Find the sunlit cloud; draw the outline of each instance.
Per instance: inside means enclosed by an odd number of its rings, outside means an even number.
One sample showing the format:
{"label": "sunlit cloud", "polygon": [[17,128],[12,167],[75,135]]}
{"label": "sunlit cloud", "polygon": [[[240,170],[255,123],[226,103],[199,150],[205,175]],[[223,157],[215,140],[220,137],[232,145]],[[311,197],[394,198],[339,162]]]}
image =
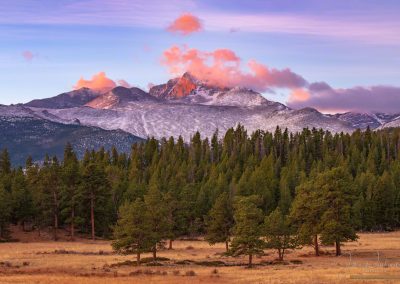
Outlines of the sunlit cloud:
{"label": "sunlit cloud", "polygon": [[177,33],[183,35],[188,35],[202,30],[202,25],[200,19],[190,13],[184,13],[172,22],[172,24],[166,29],[169,31],[173,33]]}
{"label": "sunlit cloud", "polygon": [[282,70],[271,68],[254,60],[248,61],[245,65],[247,71],[243,68],[241,59],[232,50],[226,49],[219,49],[209,52],[187,47],[173,46],[163,52],[162,64],[167,66],[169,73],[176,76],[180,75],[185,72],[189,72],[196,77],[212,85],[224,87],[231,87],[238,86],[250,88],[260,91],[265,91],[271,88],[300,88],[308,84],[304,78],[287,68]]}
{"label": "sunlit cloud", "polygon": [[108,91],[116,87],[117,85],[114,81],[107,77],[105,72],[100,72],[96,74],[92,77],[93,78],[87,80],[82,77],[80,78],[76,84],[75,83],[74,89],[79,89],[84,87],[92,89],[92,90],[104,92]]}

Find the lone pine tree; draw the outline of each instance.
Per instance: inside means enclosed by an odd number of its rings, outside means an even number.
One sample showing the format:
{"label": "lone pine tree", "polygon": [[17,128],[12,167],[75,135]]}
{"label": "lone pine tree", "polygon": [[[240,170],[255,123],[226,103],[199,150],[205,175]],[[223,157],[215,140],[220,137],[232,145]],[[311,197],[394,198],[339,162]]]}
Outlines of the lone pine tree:
{"label": "lone pine tree", "polygon": [[261,239],[262,235],[262,230],[263,214],[262,210],[256,205],[260,203],[260,198],[254,195],[246,197],[238,197],[234,204],[234,215],[235,225],[233,229],[234,235],[230,249],[230,253],[235,256],[240,255],[248,255],[248,266],[252,268],[253,262],[253,256],[258,255],[263,253],[263,249],[265,245],[264,241]]}
{"label": "lone pine tree", "polygon": [[137,265],[140,265],[141,257],[142,253],[151,251],[154,246],[154,241],[149,219],[149,215],[145,204],[142,200],[138,199],[131,203],[126,203],[121,206],[119,213],[120,218],[118,219],[117,223],[114,227],[114,240],[112,244],[113,249],[120,253],[129,254],[136,254]]}

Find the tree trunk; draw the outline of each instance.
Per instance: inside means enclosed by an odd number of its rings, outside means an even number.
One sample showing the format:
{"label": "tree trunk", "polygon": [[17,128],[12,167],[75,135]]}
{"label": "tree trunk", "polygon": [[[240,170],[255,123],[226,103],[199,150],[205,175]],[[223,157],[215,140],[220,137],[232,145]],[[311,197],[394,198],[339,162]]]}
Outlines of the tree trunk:
{"label": "tree trunk", "polygon": [[229,250],[229,242],[227,239],[225,242],[226,252],[230,251]]}
{"label": "tree trunk", "polygon": [[336,243],[336,256],[340,256],[341,254],[341,249],[340,242],[338,241],[334,242]]}
{"label": "tree trunk", "polygon": [[91,201],[90,199],[91,206],[90,204],[91,208],[91,228],[92,240],[95,240],[95,227],[94,210],[94,197],[92,193],[91,196]]}
{"label": "tree trunk", "polygon": [[141,263],[140,260],[141,262],[140,258],[141,256],[139,251],[137,254],[137,266],[140,266]]}
{"label": "tree trunk", "polygon": [[58,239],[57,233],[58,227],[58,217],[56,213],[54,215],[54,221],[53,236],[54,241],[57,241]]}
{"label": "tree trunk", "polygon": [[57,241],[58,239],[57,233],[58,227],[58,205],[57,196],[56,192],[53,192],[54,211],[54,222],[53,237],[54,241]]}
{"label": "tree trunk", "polygon": [[169,245],[168,249],[171,250],[173,249],[172,243],[173,245],[173,241],[171,238],[169,241]]}
{"label": "tree trunk", "polygon": [[280,249],[278,249],[278,257],[279,261],[282,261],[283,259],[283,251]]}
{"label": "tree trunk", "polygon": [[253,262],[252,264],[253,256],[252,254],[249,254],[249,260],[248,267],[250,267],[251,269]]}
{"label": "tree trunk", "polygon": [[74,225],[75,211],[74,206],[71,211],[71,221],[70,225],[71,237],[71,241],[74,241]]}
{"label": "tree trunk", "polygon": [[155,244],[153,248],[153,261],[155,262],[157,259],[157,244]]}
{"label": "tree trunk", "polygon": [[318,234],[314,235],[314,242],[315,256],[319,256],[320,255],[319,252],[319,246],[318,239],[318,235],[316,235]]}

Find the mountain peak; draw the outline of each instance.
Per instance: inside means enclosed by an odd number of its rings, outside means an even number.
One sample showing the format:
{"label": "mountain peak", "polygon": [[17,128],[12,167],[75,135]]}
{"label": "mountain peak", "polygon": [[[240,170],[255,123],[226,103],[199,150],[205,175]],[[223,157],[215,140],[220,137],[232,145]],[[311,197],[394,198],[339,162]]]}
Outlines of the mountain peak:
{"label": "mountain peak", "polygon": [[150,95],[160,98],[169,99],[181,99],[187,97],[195,91],[201,89],[206,90],[210,93],[214,93],[220,91],[226,91],[230,89],[226,88],[219,88],[221,87],[211,85],[206,82],[202,81],[189,72],[185,72],[182,76],[177,78],[171,79],[165,84],[157,85],[152,87],[149,91]]}
{"label": "mountain peak", "polygon": [[32,100],[24,105],[30,107],[42,108],[59,109],[77,107],[82,106],[99,96],[100,96],[100,93],[88,88],[84,87],[79,89],[64,93],[50,98]]}
{"label": "mountain peak", "polygon": [[122,107],[126,106],[126,103],[137,101],[144,101],[155,100],[155,98],[150,96],[144,91],[139,88],[135,87],[131,88],[127,88],[122,86],[117,86],[108,92],[99,96],[93,100],[87,103],[86,105],[92,108],[101,109],[109,109],[116,106]]}

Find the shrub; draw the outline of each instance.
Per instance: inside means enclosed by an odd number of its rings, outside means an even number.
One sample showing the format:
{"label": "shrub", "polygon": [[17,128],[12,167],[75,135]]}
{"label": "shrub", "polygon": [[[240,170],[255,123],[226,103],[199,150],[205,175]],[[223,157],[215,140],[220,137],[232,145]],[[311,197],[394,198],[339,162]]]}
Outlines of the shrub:
{"label": "shrub", "polygon": [[188,276],[196,276],[196,275],[195,271],[191,270],[187,271],[186,271],[185,275]]}

